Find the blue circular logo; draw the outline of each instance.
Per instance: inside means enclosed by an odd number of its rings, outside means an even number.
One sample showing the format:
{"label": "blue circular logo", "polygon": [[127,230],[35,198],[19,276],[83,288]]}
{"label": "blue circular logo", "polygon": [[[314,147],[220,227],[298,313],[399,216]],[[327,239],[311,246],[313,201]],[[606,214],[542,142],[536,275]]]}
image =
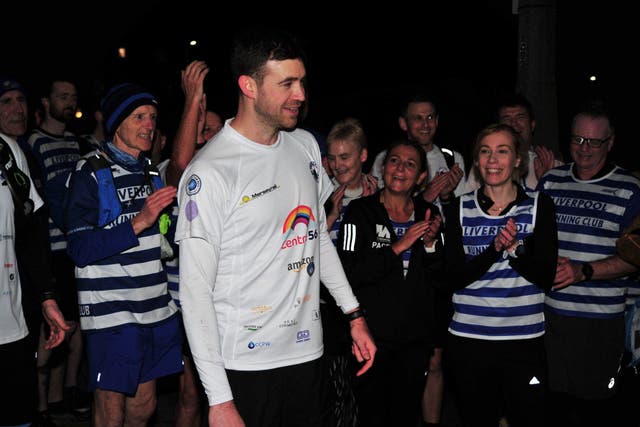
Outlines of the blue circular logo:
{"label": "blue circular logo", "polygon": [[189,195],[194,195],[198,193],[200,191],[201,187],[201,180],[198,175],[193,174],[189,179],[186,185],[186,193]]}

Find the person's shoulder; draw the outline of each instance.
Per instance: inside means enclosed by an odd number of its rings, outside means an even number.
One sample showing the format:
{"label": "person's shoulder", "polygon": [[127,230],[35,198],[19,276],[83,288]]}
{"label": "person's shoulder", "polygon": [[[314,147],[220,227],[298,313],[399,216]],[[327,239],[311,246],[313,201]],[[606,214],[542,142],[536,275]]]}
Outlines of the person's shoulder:
{"label": "person's shoulder", "polygon": [[347,209],[352,211],[359,212],[372,212],[376,210],[380,205],[378,192],[370,195],[354,199],[349,202]]}
{"label": "person's shoulder", "polygon": [[628,169],[624,168],[620,166],[616,166],[612,172],[618,177],[617,179],[624,182],[627,185],[640,189],[640,178],[632,171]]}
{"label": "person's shoulder", "polygon": [[49,136],[41,129],[39,128],[35,128],[28,132],[27,141],[29,145],[33,146],[34,143],[39,139],[44,138]]}
{"label": "person's shoulder", "polygon": [[0,132],[0,137],[8,144],[12,151],[19,150],[21,151],[19,145],[15,139],[5,134]]}
{"label": "person's shoulder", "polygon": [[313,134],[309,131],[305,129],[301,128],[297,128],[290,131],[282,131],[282,134],[285,139],[289,139],[293,140],[297,143],[302,143],[306,146],[313,146],[318,148],[318,152],[320,150],[318,142]]}

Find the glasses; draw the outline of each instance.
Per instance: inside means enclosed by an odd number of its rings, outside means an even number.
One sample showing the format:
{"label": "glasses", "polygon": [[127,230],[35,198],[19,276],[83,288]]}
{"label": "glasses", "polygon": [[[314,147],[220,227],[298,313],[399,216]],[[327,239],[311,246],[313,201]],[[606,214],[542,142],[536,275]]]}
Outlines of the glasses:
{"label": "glasses", "polygon": [[571,142],[578,145],[582,145],[585,143],[587,143],[589,147],[598,148],[610,140],[611,135],[603,139],[591,138],[587,138],[577,135],[571,135]]}

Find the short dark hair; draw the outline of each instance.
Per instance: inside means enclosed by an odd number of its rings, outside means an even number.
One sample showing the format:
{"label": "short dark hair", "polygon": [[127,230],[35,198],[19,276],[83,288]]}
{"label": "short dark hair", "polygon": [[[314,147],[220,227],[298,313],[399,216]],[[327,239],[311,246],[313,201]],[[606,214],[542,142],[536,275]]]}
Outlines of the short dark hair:
{"label": "short dark hair", "polygon": [[281,61],[291,59],[299,59],[305,62],[305,55],[301,45],[295,36],[281,29],[260,27],[251,27],[242,30],[236,34],[233,42],[231,54],[231,69],[233,78],[237,81],[240,76],[245,75],[250,76],[259,81],[263,78],[263,68],[267,61],[272,60]]}
{"label": "short dark hair", "polygon": [[530,120],[535,120],[535,116],[532,104],[523,94],[516,92],[502,94],[498,99],[495,108],[496,121],[499,121],[499,111],[504,108],[511,107],[515,107],[519,106],[525,108],[529,116]]}
{"label": "short dark hair", "polygon": [[406,146],[414,148],[418,154],[420,162],[420,167],[419,172],[422,173],[428,170],[427,157],[425,151],[419,143],[405,139],[399,139],[392,141],[387,150],[384,159],[383,164],[386,164],[389,155],[393,149],[399,146]]}
{"label": "short dark hair", "polygon": [[402,117],[407,118],[407,114],[410,104],[417,103],[430,103],[433,107],[437,116],[438,112],[438,103],[435,95],[425,92],[420,92],[416,93],[413,93],[407,96],[405,96],[402,102],[399,114]]}

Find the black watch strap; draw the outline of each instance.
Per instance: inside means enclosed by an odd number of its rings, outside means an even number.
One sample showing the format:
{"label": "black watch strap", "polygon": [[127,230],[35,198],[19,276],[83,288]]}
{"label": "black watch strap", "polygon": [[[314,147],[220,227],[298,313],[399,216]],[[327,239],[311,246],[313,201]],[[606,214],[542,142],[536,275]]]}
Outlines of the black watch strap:
{"label": "black watch strap", "polygon": [[589,262],[586,262],[582,264],[581,270],[585,281],[591,281],[594,273],[594,270],[592,266]]}
{"label": "black watch strap", "polygon": [[354,311],[345,315],[349,321],[351,321],[361,317],[364,317],[365,315],[364,309],[360,308],[359,308]]}

